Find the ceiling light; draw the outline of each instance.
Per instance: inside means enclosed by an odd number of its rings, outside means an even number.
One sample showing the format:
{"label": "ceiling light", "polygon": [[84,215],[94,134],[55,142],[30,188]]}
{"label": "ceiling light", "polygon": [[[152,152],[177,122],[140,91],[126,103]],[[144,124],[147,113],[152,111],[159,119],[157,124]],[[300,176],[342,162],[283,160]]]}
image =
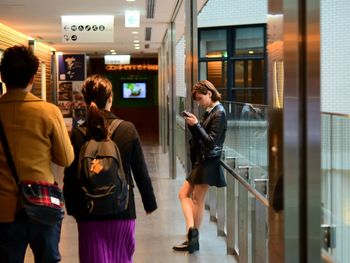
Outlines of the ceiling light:
{"label": "ceiling light", "polygon": [[133,47],[136,49],[140,49],[140,47],[138,46]]}
{"label": "ceiling light", "polygon": [[133,2],[137,0],[135,0],[126,0],[126,2]]}
{"label": "ceiling light", "polygon": [[140,40],[136,40],[132,41],[135,43],[140,43]]}
{"label": "ceiling light", "polygon": [[133,31],[132,34],[138,34],[140,32],[136,31]]}
{"label": "ceiling light", "polygon": [[111,49],[110,52],[115,52],[115,50],[113,49]]}

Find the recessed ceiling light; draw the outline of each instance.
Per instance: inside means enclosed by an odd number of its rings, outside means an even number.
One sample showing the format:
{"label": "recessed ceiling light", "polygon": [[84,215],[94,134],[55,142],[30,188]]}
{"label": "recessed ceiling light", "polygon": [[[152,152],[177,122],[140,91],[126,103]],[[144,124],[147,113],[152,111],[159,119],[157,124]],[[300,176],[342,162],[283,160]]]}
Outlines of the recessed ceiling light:
{"label": "recessed ceiling light", "polygon": [[133,2],[137,0],[135,0],[125,0],[128,2]]}
{"label": "recessed ceiling light", "polygon": [[111,49],[110,52],[115,52],[115,50],[113,49]]}
{"label": "recessed ceiling light", "polygon": [[139,41],[141,40],[135,40],[132,42],[137,43],[141,42]]}
{"label": "recessed ceiling light", "polygon": [[140,49],[140,47],[138,46],[133,47],[136,49]]}
{"label": "recessed ceiling light", "polygon": [[136,31],[133,31],[132,34],[138,34],[140,32]]}

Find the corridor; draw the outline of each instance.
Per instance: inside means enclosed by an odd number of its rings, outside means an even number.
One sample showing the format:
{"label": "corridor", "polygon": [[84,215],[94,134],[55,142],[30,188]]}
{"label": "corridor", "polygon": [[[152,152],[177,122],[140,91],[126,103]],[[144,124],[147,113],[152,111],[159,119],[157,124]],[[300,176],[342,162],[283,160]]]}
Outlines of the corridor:
{"label": "corridor", "polygon": [[[179,189],[185,177],[184,171],[180,163],[177,164],[177,179],[173,180],[169,178],[168,165],[168,155],[162,153],[161,148],[153,143],[144,143],[143,149],[150,175],[151,176],[158,203],[158,209],[152,214],[147,216],[143,209],[140,197],[136,189],[137,218],[136,231],[136,250],[134,256],[134,263],[214,263],[218,262],[223,263],[233,263],[237,262],[233,255],[226,255],[226,242],[224,237],[218,237],[217,234],[216,224],[210,221],[208,211],[206,211],[200,231],[200,251],[193,254],[172,251],[172,246],[181,242],[185,239],[185,225],[177,195]],[[79,263],[78,255],[77,232],[76,224],[73,218],[67,215],[63,221],[60,248],[62,259],[62,263]],[[25,263],[33,263],[34,261],[31,251],[28,248]],[[62,170],[58,171],[61,176],[58,178],[61,183],[62,179]]]}

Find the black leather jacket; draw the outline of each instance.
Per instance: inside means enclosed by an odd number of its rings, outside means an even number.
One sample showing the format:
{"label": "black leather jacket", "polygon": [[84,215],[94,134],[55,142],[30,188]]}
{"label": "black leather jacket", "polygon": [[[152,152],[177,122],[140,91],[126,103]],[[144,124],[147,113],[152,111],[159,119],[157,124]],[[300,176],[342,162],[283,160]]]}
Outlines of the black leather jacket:
{"label": "black leather jacket", "polygon": [[225,138],[227,127],[227,122],[226,113],[224,108],[221,103],[216,105],[208,115],[205,114],[203,120],[199,123],[193,126],[189,126],[189,129],[192,135],[192,138],[190,142],[191,158],[192,164],[205,159],[215,157],[220,157],[222,152],[223,145]]}

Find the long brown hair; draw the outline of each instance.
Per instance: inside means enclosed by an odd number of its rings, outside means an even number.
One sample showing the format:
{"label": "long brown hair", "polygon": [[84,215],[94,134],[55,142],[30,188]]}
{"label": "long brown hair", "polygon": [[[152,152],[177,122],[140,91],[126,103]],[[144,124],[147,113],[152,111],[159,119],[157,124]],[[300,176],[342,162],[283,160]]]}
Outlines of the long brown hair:
{"label": "long brown hair", "polygon": [[84,97],[86,103],[88,107],[87,116],[87,136],[100,140],[106,139],[108,135],[108,123],[106,117],[106,113],[105,108],[108,100],[112,94],[112,85],[110,81],[105,77],[101,75],[96,74],[88,77],[84,82],[82,89],[82,93]]}

